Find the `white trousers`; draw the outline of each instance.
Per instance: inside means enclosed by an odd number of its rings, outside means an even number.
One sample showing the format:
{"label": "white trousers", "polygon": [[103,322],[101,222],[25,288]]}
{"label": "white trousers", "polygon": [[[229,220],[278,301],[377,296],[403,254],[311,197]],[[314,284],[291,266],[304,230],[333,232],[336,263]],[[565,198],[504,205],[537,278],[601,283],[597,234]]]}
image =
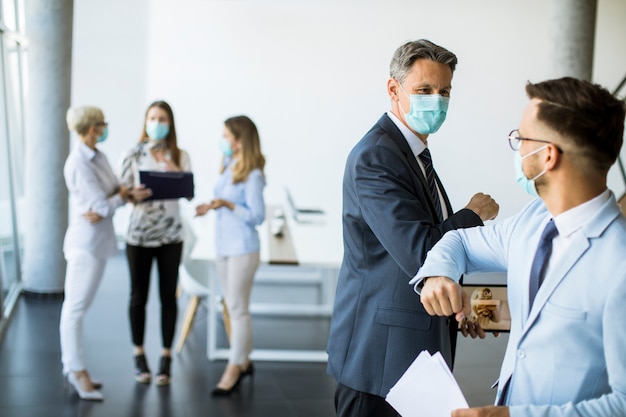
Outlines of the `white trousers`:
{"label": "white trousers", "polygon": [[216,264],[216,271],[218,275],[230,317],[231,333],[229,360],[229,364],[241,365],[246,363],[252,350],[252,324],[249,310],[250,298],[254,276],[259,266],[260,260],[259,253],[255,252],[238,256],[218,257]]}
{"label": "white trousers", "polygon": [[106,261],[97,258],[87,251],[74,251],[66,256],[67,263],[64,299],[60,320],[60,336],[63,373],[82,371],[86,369],[84,362],[82,337],[83,329],[83,318],[92,301],[103,276]]}

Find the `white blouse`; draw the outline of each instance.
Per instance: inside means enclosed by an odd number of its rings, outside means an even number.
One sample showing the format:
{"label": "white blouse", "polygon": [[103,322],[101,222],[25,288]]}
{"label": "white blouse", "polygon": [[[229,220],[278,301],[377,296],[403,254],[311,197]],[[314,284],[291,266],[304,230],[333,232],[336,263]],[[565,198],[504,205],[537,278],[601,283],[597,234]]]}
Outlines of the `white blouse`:
{"label": "white blouse", "polygon": [[[152,200],[134,204],[129,223],[129,227],[126,236],[126,241],[129,245],[148,247],[156,247],[168,244],[181,242],[183,237],[182,224],[179,211],[179,204],[177,200],[170,199],[168,200]],[[152,142],[142,142],[125,152],[120,163],[120,178],[123,185],[130,187],[136,187],[140,185],[139,170],[156,171],[164,171],[165,167],[152,156],[151,148],[156,145]],[[180,168],[187,173],[191,171],[190,159],[187,153],[180,149]]]}
{"label": "white blouse", "polygon": [[[79,250],[86,250],[98,259],[105,259],[118,253],[112,218],[116,209],[126,203],[119,194],[119,183],[105,155],[101,152],[90,148],[79,140],[77,144],[67,158],[64,168],[64,175],[70,198],[70,223],[65,235],[64,246],[64,251],[66,259]],[[83,217],[90,209],[103,218],[100,222],[91,224]]]}

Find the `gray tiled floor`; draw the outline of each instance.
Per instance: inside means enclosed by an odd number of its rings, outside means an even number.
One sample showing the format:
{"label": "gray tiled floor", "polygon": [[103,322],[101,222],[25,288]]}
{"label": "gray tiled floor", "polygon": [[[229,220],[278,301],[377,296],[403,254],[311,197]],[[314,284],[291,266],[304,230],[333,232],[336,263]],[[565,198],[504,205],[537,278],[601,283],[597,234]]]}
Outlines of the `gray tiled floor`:
{"label": "gray tiled floor", "polygon": [[[167,387],[137,384],[132,377],[133,367],[127,316],[128,281],[124,256],[116,256],[108,265],[104,280],[85,322],[85,349],[90,372],[105,383],[103,391],[106,398],[103,403],[91,403],[80,400],[65,388],[61,375],[58,329],[61,300],[22,298],[0,347],[0,417],[108,416],[119,417],[153,416],[160,417],[178,416],[315,417],[333,416],[334,412],[332,401],[335,383],[326,373],[324,363],[293,363],[257,362],[254,380],[245,380],[239,392],[231,398],[216,399],[208,395],[220,376],[224,365],[223,361],[211,362],[206,359],[206,311],[200,310],[193,330],[181,354],[175,356],[172,370],[174,383]],[[496,378],[506,342],[506,334],[497,339],[490,337],[481,341],[460,338],[455,373],[470,405],[480,405],[492,403],[494,392],[488,388]],[[278,340],[285,344],[285,328],[294,340],[312,340],[315,349],[325,345],[328,323],[322,319],[293,322],[283,319],[255,318],[255,341],[258,346]],[[149,303],[146,342],[149,362],[153,368],[157,366],[160,342],[157,295],[153,284]],[[184,295],[179,301],[179,320],[183,314],[187,299]]]}

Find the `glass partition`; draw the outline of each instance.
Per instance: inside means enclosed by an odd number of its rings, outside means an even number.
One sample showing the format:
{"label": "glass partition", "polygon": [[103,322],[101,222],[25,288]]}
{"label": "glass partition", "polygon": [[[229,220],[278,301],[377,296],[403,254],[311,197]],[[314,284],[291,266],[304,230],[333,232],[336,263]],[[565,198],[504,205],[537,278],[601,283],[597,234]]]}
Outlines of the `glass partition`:
{"label": "glass partition", "polygon": [[15,32],[18,30],[17,13],[17,9],[16,5],[19,3],[15,0],[3,0],[2,3],[2,11],[1,9],[2,22],[6,28],[10,30]]}
{"label": "glass partition", "polygon": [[20,289],[22,252],[21,239],[22,230],[19,220],[19,214],[23,206],[24,190],[23,180],[24,176],[24,95],[23,68],[25,38],[20,32],[23,25],[22,0],[0,0],[0,204],[0,314],[0,321],[8,316]]}

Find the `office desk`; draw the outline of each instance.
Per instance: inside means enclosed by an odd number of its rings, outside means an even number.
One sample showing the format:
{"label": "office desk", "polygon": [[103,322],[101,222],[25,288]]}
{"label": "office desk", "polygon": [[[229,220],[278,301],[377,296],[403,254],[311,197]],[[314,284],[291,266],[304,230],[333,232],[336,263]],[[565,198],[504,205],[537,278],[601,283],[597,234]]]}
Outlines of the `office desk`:
{"label": "office desk", "polygon": [[[252,303],[249,308],[252,315],[256,314],[295,317],[330,317],[333,306],[337,275],[343,252],[343,247],[340,215],[327,212],[324,216],[311,216],[305,221],[297,222],[286,213],[284,219],[286,227],[283,238],[273,236],[270,232],[274,216],[281,207],[267,206],[267,220],[258,228],[261,240],[261,265],[255,276],[255,283],[281,283],[293,285],[318,285],[320,289],[320,296],[317,304],[261,303]],[[198,239],[191,253],[193,259],[209,261],[210,268],[214,268],[215,251],[214,232],[214,212],[210,212],[206,216],[192,220]],[[228,349],[217,348],[217,328],[220,297],[216,296],[217,278],[214,272],[209,274],[209,290],[208,305],[209,313],[207,337],[207,355],[210,360],[228,358]],[[255,349],[250,356],[254,360],[289,361],[327,361],[326,350]],[[270,248],[275,248],[285,242],[280,240],[290,238],[296,258],[276,256],[276,253],[270,253]]]}

